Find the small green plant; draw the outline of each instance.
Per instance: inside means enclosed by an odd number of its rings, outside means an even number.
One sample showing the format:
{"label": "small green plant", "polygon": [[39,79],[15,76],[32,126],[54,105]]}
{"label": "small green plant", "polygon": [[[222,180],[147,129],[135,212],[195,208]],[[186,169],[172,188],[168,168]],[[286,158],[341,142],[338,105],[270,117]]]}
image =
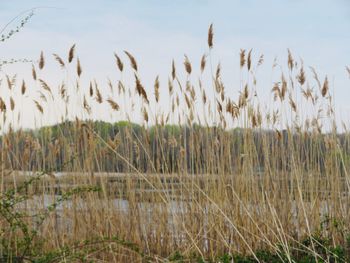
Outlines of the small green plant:
{"label": "small green plant", "polygon": [[[5,222],[6,227],[3,227],[1,231],[0,242],[0,258],[6,258],[9,260],[13,258],[17,260],[29,258],[39,253],[40,249],[40,244],[45,241],[40,237],[38,237],[38,230],[51,213],[55,211],[59,205],[66,201],[70,200],[75,196],[91,192],[96,192],[100,190],[97,186],[83,186],[74,188],[62,194],[54,202],[47,206],[43,212],[32,215],[27,211],[18,209],[20,205],[28,201],[32,197],[26,195],[27,189],[36,182],[40,181],[45,175],[51,175],[51,171],[44,171],[33,176],[22,184],[15,188],[9,189],[1,195],[0,212],[0,220]],[[30,222],[25,220],[29,218],[33,218]],[[34,221],[34,225],[30,223]]]}
{"label": "small green plant", "polygon": [[[10,39],[11,38],[23,28],[34,15],[34,10],[37,8],[33,8],[22,12],[9,21],[0,31],[0,42],[4,42]],[[33,62],[32,60],[28,59],[17,59],[11,58],[13,59],[5,60],[1,60],[0,58],[0,72],[2,68],[2,67],[6,65],[17,63],[26,63]],[[9,29],[11,30],[6,31],[11,24],[21,17],[25,16],[20,22],[19,23],[14,29]]]}
{"label": "small green plant", "polygon": [[[22,12],[7,23],[0,31],[1,36],[0,37],[0,41],[3,42],[9,39],[14,35],[20,31],[20,29],[24,27],[25,25],[30,19],[34,14],[34,7],[33,9],[27,10],[23,12]],[[20,17],[24,15],[24,14],[28,14],[20,21],[20,24],[14,29],[9,30],[6,34],[5,31],[12,22],[13,22]]]}
{"label": "small green plant", "polygon": [[179,263],[184,262],[185,257],[178,251],[176,251],[169,257],[169,261],[172,262],[177,262]]}

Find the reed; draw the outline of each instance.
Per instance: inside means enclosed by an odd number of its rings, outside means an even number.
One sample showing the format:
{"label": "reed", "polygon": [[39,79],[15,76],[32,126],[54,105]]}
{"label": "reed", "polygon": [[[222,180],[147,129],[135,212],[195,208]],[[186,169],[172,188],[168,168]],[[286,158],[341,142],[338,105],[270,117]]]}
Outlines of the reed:
{"label": "reed", "polygon": [[[176,73],[181,70],[172,60],[168,81],[164,86],[157,75],[154,84],[154,96],[149,96],[150,90],[143,86],[135,57],[125,50],[124,58],[129,60],[134,78],[130,83],[122,75],[126,70],[122,56],[114,55],[120,79],[108,82],[110,92],[102,93],[98,81],[90,81],[88,86],[81,85],[85,76],[74,44],[65,56],[53,55],[53,59],[70,76],[57,85],[48,85],[45,79],[45,65],[51,62],[41,53],[37,64],[32,65],[32,79],[20,81],[7,77],[7,82],[0,82],[0,89],[10,88],[11,97],[0,96],[1,137],[0,158],[1,165],[0,258],[40,259],[44,262],[73,262],[81,260],[96,262],[145,262],[192,261],[196,262],[233,260],[245,262],[295,262],[305,257],[315,262],[345,262],[350,259],[349,248],[350,192],[350,138],[347,126],[338,129],[329,81],[325,75],[322,85],[315,69],[305,70],[302,63],[297,63],[289,49],[286,70],[271,85],[273,104],[266,106],[256,91],[256,72],[264,62],[263,54],[255,59],[252,51],[241,50],[239,62],[242,79],[241,90],[236,99],[227,95],[221,76],[221,64],[209,73],[205,71],[207,55],[203,55],[198,73],[186,55],[184,61],[185,80],[181,81]],[[22,129],[19,121],[24,110],[16,100],[29,100],[37,110],[36,119],[45,120],[54,113],[57,124],[29,130]],[[27,85],[32,82],[36,84],[40,97],[27,96]],[[214,48],[214,30],[211,24],[207,35],[209,51]],[[104,113],[98,109],[105,107],[112,113],[109,122],[99,121]],[[202,83],[203,74],[211,74],[212,83]],[[169,107],[161,107],[161,98],[169,98]],[[213,89],[215,98],[210,98],[206,89]],[[246,256],[250,261],[244,261],[236,255]],[[77,64],[70,72],[69,63]],[[200,82],[192,82],[197,74]]]}

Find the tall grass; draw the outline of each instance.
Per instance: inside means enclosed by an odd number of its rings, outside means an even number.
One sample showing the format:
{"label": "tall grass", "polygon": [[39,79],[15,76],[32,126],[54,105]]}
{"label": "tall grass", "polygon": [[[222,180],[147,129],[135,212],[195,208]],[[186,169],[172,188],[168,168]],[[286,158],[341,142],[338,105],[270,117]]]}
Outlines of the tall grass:
{"label": "tall grass", "polygon": [[[319,77],[314,68],[307,72],[302,63],[297,63],[289,50],[287,64],[280,77],[270,88],[274,103],[266,107],[257,93],[256,73],[264,61],[263,55],[254,59],[252,51],[241,50],[240,57],[241,84],[241,90],[237,99],[228,97],[221,76],[221,66],[214,67],[207,63],[214,45],[212,24],[208,33],[208,51],[201,59],[198,83],[192,81],[196,76],[190,60],[186,55],[182,69],[173,62],[167,85],[162,84],[156,77],[153,92],[143,86],[135,56],[126,50],[124,54],[115,54],[116,65],[120,78],[115,82],[109,81],[110,94],[105,94],[95,79],[85,86],[83,66],[76,55],[75,44],[70,49],[66,59],[54,53],[55,60],[66,76],[57,88],[44,79],[47,60],[42,52],[37,64],[32,66],[32,80],[20,81],[7,75],[1,83],[1,88],[11,95],[0,98],[2,136],[1,141],[1,196],[4,201],[0,208],[1,241],[1,254],[37,258],[45,252],[46,262],[89,260],[109,262],[142,261],[169,261],[177,250],[185,258],[214,260],[221,255],[249,254],[252,260],[264,262],[258,250],[270,251],[278,260],[289,262],[306,252],[313,261],[345,261],[347,250],[341,258],[333,248],[346,245],[350,225],[349,202],[350,179],[348,174],[350,163],[349,132],[344,124],[341,134],[337,128],[333,100],[327,77]],[[20,124],[23,101],[31,101],[39,124],[52,117],[60,124],[52,126],[40,127],[34,130],[12,129]],[[94,121],[107,113],[101,111],[103,105],[108,105],[112,123]],[[27,96],[29,82],[36,82],[37,97]],[[129,84],[124,76],[127,70],[132,72],[134,82]],[[181,69],[188,75],[183,82],[177,75]],[[169,100],[169,111],[162,107],[160,100]],[[210,74],[211,83],[202,83],[204,74]],[[132,116],[141,116],[142,123],[133,123]],[[214,96],[208,96],[211,92],[204,87],[214,90]],[[128,120],[117,122],[119,117]]]}

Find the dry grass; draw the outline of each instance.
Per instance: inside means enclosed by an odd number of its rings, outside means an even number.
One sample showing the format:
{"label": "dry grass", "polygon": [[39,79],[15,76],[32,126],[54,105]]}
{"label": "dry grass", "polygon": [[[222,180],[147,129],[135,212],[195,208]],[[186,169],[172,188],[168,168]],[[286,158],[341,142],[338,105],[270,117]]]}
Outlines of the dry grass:
{"label": "dry grass", "polygon": [[[9,110],[14,111],[21,104],[13,99],[19,96],[33,101],[42,118],[47,117],[49,107],[64,105],[64,112],[58,119],[64,123],[55,129],[45,128],[36,133],[9,130],[1,137],[1,196],[9,189],[17,189],[29,175],[25,176],[26,170],[36,174],[45,171],[48,177],[27,186],[25,193],[28,198],[17,209],[32,214],[41,211],[61,195],[77,186],[98,185],[102,191],[79,193],[60,205],[38,228],[38,236],[46,241],[41,246],[42,251],[62,250],[66,246],[79,250],[86,240],[100,238],[104,240],[87,258],[109,262],[142,261],[146,256],[157,262],[165,261],[176,250],[187,256],[194,253],[207,259],[225,253],[255,254],[261,248],[290,256],[290,244],[297,244],[302,238],[309,237],[312,252],[315,259],[320,260],[322,256],[317,252],[315,234],[329,238],[335,245],[344,244],[350,225],[349,179],[350,155],[349,134],[345,127],[343,134],[337,133],[334,110],[327,76],[322,86],[314,69],[314,79],[308,79],[302,64],[297,64],[288,49],[288,70],[271,87],[275,102],[266,109],[260,102],[253,79],[256,71],[263,63],[263,55],[255,62],[251,51],[240,50],[240,68],[249,78],[242,81],[242,89],[237,100],[228,97],[221,79],[220,64],[212,73],[214,98],[209,98],[201,82],[194,84],[189,77],[183,84],[178,78],[173,60],[166,95],[157,76],[154,86],[154,98],[148,95],[141,82],[135,57],[126,51],[135,79],[134,83],[125,83],[121,75],[116,88],[110,81],[111,90],[119,90],[119,95],[102,94],[95,80],[86,88],[80,85],[82,69],[73,44],[69,51],[67,61],[54,54],[55,59],[64,70],[69,63],[76,62],[75,71],[78,89],[65,80],[57,90],[50,87],[33,65],[32,76],[42,93],[41,98],[25,98],[26,85],[23,80],[17,94],[15,82],[11,84],[12,99],[0,97],[1,127],[10,127],[15,120]],[[107,132],[89,120],[99,104],[109,104],[114,113],[127,119],[129,115],[121,105],[137,108],[144,121],[144,127],[135,127],[129,122],[116,130]],[[213,47],[213,25],[208,32],[208,54],[202,57],[200,71],[205,74],[207,56]],[[169,97],[171,108],[167,113],[157,105],[162,95]],[[2,239],[11,232],[5,218],[0,218]],[[185,55],[184,69],[188,75],[194,74],[190,59]],[[126,70],[122,58],[114,54],[120,74]],[[42,71],[47,62],[41,52],[38,68]],[[68,113],[79,101],[82,112],[72,114]],[[35,229],[35,217],[22,219]],[[63,177],[56,176],[58,171],[65,173]],[[319,89],[311,89],[315,82]],[[53,98],[49,101],[45,98],[48,94]],[[64,122],[72,118],[74,122]]]}

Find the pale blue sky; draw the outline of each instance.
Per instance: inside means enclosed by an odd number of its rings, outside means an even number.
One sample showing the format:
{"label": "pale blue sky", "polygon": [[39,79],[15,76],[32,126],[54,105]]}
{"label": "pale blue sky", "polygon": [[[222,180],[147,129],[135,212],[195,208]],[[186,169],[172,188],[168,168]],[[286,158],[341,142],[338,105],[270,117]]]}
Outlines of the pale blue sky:
{"label": "pale blue sky", "polygon": [[[221,61],[223,69],[223,78],[229,88],[228,94],[234,96],[238,94],[238,56],[240,48],[253,49],[256,57],[264,53],[267,65],[260,77],[267,85],[260,87],[262,92],[269,93],[270,89],[272,61],[276,55],[281,61],[285,61],[287,48],[291,49],[296,58],[303,58],[306,66],[314,66],[322,76],[327,73],[333,84],[337,106],[345,117],[349,118],[350,83],[344,67],[350,64],[350,2],[346,0],[233,0],[229,1],[191,0],[168,1],[164,0],[124,1],[62,0],[58,1],[22,0],[4,1],[0,0],[0,26],[4,24],[20,12],[29,8],[42,6],[51,7],[36,10],[35,15],[22,31],[10,40],[0,46],[0,59],[23,57],[36,59],[42,49],[46,54],[56,53],[64,55],[73,43],[77,43],[77,50],[83,64],[84,74],[104,80],[108,76],[116,75],[113,52],[131,51],[139,61],[141,77],[150,90],[155,76],[160,73],[161,81],[165,82],[169,73],[171,60],[174,58],[181,67],[185,52],[197,66],[201,55],[207,51],[206,37],[209,24],[214,23],[215,36],[214,41],[215,48],[213,55],[216,61]],[[15,70],[27,70],[21,66]]]}

